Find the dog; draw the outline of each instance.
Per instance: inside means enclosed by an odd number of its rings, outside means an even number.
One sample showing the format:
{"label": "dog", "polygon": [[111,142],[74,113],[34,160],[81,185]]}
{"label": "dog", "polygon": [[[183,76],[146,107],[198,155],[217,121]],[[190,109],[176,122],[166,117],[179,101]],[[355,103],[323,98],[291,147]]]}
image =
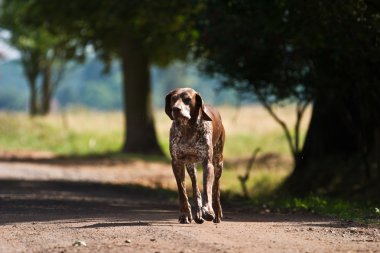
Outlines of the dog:
{"label": "dog", "polygon": [[[186,225],[192,221],[192,214],[191,207],[188,201],[185,185],[185,167],[191,179],[193,192],[195,214],[194,218],[195,222],[201,224],[205,220],[220,224],[222,216],[222,209],[220,201],[220,190],[219,183],[223,168],[223,150],[225,139],[225,132],[220,114],[215,108],[204,104],[202,97],[194,90],[190,88],[177,88],[166,95],[165,102],[165,111],[172,121],[172,125],[170,131],[170,152],[172,160],[172,167],[178,188],[180,211],[179,222]],[[196,170],[198,162],[203,165],[203,195],[202,197],[197,184]]]}

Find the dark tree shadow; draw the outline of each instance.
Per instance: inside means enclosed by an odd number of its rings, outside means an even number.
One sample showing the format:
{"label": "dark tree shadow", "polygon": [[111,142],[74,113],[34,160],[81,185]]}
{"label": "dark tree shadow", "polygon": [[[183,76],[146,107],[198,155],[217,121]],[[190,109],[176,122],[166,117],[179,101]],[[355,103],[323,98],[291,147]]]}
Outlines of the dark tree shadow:
{"label": "dark tree shadow", "polygon": [[121,227],[128,226],[150,226],[153,224],[149,222],[144,222],[138,221],[136,222],[120,222],[114,223],[116,222],[108,223],[97,223],[95,224],[78,227],[79,228],[99,228],[112,227],[116,227],[123,226]]}
{"label": "dark tree shadow", "polygon": [[177,193],[173,191],[161,189],[156,189],[135,185],[116,185],[96,183],[61,181],[35,181],[13,180],[0,180],[0,224],[8,224],[22,222],[33,222],[44,221],[105,219],[111,221],[118,221],[137,222],[145,220],[156,221],[162,221],[175,218],[177,209],[176,203],[177,199]]}
{"label": "dark tree shadow", "polygon": [[119,164],[127,164],[136,160],[142,160],[152,162],[163,162],[168,163],[171,161],[166,156],[152,155],[126,154],[121,152],[108,152],[106,153],[99,153],[79,155],[77,154],[67,155],[63,155],[48,157],[42,157],[30,155],[17,155],[19,154],[1,155],[0,158],[0,162],[12,162],[34,164],[61,165],[59,166],[87,165],[101,165],[105,166]]}

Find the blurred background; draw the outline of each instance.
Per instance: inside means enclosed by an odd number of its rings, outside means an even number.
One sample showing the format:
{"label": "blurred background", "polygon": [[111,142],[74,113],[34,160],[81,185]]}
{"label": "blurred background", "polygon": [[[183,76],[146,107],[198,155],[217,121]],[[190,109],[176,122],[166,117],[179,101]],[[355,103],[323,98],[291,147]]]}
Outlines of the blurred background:
{"label": "blurred background", "polygon": [[163,111],[165,94],[177,87],[191,87],[198,91],[206,102],[219,107],[227,133],[227,140],[225,148],[225,192],[248,199],[260,196],[279,196],[281,192],[306,199],[304,204],[293,200],[292,205],[308,209],[310,205],[322,206],[320,197],[357,198],[371,206],[378,199],[380,172],[380,71],[380,7],[376,1],[358,0],[327,2],[320,1],[307,3],[297,0],[273,1],[240,1],[234,0],[212,1],[119,1],[92,1],[2,0],[0,4],[0,151],[4,159],[46,154],[50,157],[84,157],[90,159],[95,155],[112,159],[141,159],[148,162],[160,161],[169,162],[168,133],[171,121]]}

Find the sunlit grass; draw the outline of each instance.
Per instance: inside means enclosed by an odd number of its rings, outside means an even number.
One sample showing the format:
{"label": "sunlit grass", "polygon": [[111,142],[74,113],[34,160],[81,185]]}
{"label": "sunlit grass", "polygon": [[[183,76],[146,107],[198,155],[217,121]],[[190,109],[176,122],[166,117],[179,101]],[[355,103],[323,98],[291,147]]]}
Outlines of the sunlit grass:
{"label": "sunlit grass", "polygon": [[102,113],[98,114],[92,113],[78,113],[67,115],[51,115],[47,117],[37,117],[31,118],[27,115],[19,113],[0,113],[0,150],[21,150],[48,151],[60,155],[83,155],[93,153],[102,153],[115,151],[119,149],[122,143],[121,135],[122,135],[121,127],[119,127],[114,122],[118,117],[117,113],[108,114]]}
{"label": "sunlit grass", "polygon": [[[54,113],[46,117],[30,117],[24,113],[14,113],[0,112],[0,150],[28,150],[49,151],[61,155],[82,155],[96,153],[115,152],[121,149],[124,133],[124,120],[121,112],[101,112],[81,110],[63,113]],[[261,106],[247,106],[238,110],[230,107],[224,107],[220,108],[227,135],[224,154],[226,158],[245,156],[249,156],[255,148],[259,147],[265,152],[272,152],[284,154],[289,154],[288,145],[281,129],[266,112]],[[171,121],[161,109],[155,112],[156,130],[160,145],[168,156],[168,138]],[[289,123],[294,121],[293,108],[290,106],[279,110],[281,116]],[[308,111],[303,128],[304,133],[309,115]]]}

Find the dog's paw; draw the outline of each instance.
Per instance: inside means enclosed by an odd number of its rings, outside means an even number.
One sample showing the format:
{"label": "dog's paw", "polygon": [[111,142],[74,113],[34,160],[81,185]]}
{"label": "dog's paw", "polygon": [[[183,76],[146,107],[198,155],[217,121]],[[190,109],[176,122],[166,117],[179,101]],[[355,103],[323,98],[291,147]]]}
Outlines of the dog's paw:
{"label": "dog's paw", "polygon": [[190,224],[191,222],[191,218],[190,220],[186,214],[182,214],[181,216],[180,214],[178,221],[179,219],[179,223],[184,224]]}
{"label": "dog's paw", "polygon": [[204,220],[202,217],[202,211],[200,210],[197,212],[196,213],[194,219],[196,223],[201,224],[205,221]]}
{"label": "dog's paw", "polygon": [[215,214],[215,218],[213,220],[214,223],[220,223],[222,218],[223,218],[223,214],[221,208],[221,207],[216,206],[215,208],[214,206]]}
{"label": "dog's paw", "polygon": [[208,221],[213,221],[215,217],[215,215],[213,211],[206,210],[208,209],[206,207],[202,207],[202,215],[203,219],[207,220]]}
{"label": "dog's paw", "polygon": [[221,221],[221,216],[220,218],[217,214],[213,220],[214,223],[220,223]]}

